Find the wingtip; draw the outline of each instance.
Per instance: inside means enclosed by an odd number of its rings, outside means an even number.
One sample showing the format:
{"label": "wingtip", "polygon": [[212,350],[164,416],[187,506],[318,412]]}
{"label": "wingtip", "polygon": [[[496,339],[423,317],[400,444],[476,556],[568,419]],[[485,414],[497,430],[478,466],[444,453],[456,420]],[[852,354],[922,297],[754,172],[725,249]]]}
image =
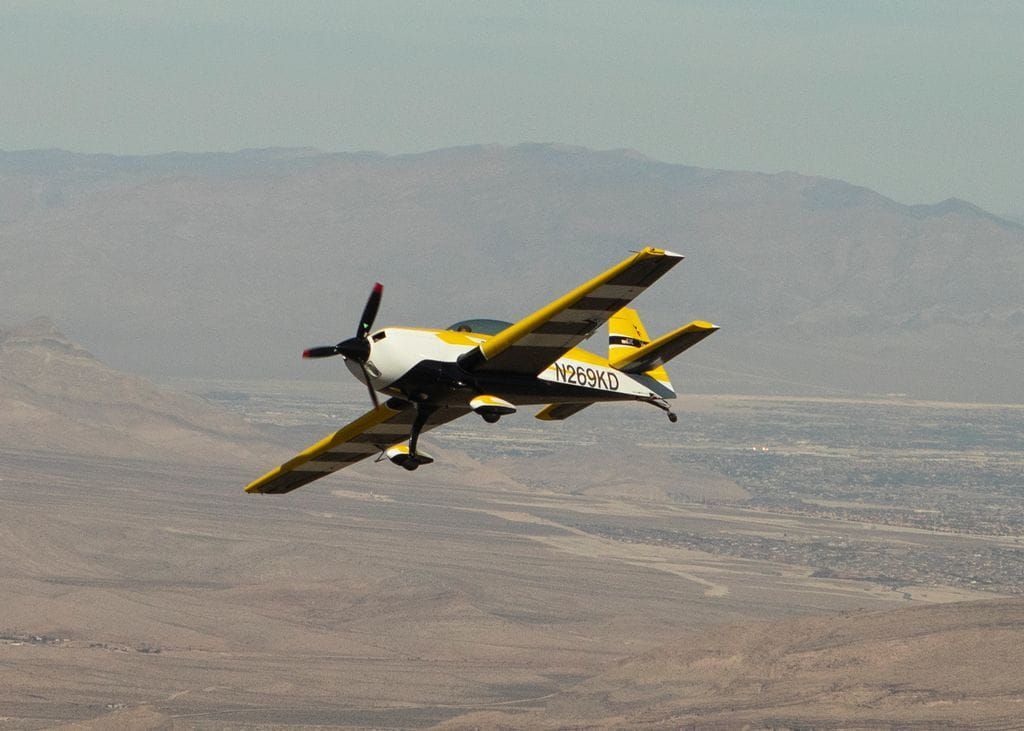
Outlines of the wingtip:
{"label": "wingtip", "polygon": [[280,474],[281,468],[279,467],[251,482],[245,487],[245,492],[249,494],[262,494],[265,492],[263,488],[272,478]]}
{"label": "wingtip", "polygon": [[643,255],[655,257],[663,257],[681,259],[679,260],[686,258],[682,255],[668,250],[650,246],[648,246],[637,252]]}

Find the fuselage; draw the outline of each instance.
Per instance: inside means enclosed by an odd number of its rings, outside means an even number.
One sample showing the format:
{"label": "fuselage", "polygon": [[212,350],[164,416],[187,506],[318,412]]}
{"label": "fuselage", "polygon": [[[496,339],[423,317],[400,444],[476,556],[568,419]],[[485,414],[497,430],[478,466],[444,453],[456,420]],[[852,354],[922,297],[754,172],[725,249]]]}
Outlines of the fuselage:
{"label": "fuselage", "polygon": [[[674,391],[647,374],[627,374],[610,366],[607,359],[580,348],[573,348],[535,377],[501,373],[471,374],[459,367],[458,358],[492,337],[484,333],[401,327],[384,327],[370,335],[371,352],[367,365],[371,386],[379,392],[415,401],[442,403],[466,403],[476,395],[487,394],[500,397],[520,405],[578,402],[663,399],[675,397]],[[349,370],[361,381],[366,381],[358,364],[346,361]]]}

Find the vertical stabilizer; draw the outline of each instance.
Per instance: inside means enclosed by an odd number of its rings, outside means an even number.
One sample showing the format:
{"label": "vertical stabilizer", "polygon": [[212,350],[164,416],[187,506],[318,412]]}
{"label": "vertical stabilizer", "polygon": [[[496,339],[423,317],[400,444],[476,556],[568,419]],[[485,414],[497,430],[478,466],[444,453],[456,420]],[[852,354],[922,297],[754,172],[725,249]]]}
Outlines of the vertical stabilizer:
{"label": "vertical stabilizer", "polygon": [[[609,362],[615,368],[615,364],[632,360],[631,356],[649,343],[650,339],[644,326],[636,310],[628,307],[619,310],[609,319]],[[667,372],[663,366],[660,365],[644,373],[674,391]]]}

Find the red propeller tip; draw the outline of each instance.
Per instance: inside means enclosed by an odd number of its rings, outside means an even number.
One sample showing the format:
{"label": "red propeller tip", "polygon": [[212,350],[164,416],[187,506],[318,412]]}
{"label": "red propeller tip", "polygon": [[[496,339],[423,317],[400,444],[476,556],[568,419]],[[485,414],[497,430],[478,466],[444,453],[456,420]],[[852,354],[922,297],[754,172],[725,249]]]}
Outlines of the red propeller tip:
{"label": "red propeller tip", "polygon": [[310,358],[312,357],[310,348],[308,349],[303,351],[302,356],[304,358]]}
{"label": "red propeller tip", "polygon": [[383,287],[382,283],[376,282],[373,288],[373,293],[378,294],[382,293]]}

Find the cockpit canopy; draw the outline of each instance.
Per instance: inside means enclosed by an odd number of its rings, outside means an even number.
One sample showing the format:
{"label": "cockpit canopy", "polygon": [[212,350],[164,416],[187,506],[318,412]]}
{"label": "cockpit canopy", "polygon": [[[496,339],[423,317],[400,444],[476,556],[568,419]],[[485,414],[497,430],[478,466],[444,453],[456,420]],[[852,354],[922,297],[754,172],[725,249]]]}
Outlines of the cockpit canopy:
{"label": "cockpit canopy", "polygon": [[499,320],[480,318],[475,319],[469,319],[457,322],[447,328],[447,330],[459,332],[470,332],[491,335],[495,335],[513,324],[512,323]]}

